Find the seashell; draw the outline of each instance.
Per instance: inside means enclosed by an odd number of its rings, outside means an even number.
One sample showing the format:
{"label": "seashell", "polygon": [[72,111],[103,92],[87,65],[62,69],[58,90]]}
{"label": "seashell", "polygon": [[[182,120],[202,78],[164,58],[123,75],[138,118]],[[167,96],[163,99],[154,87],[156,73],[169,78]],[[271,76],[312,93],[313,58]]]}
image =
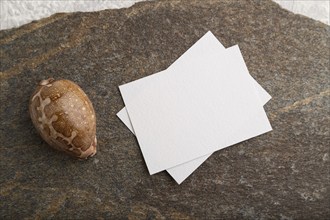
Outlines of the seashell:
{"label": "seashell", "polygon": [[95,112],[91,102],[87,96],[80,87],[71,81],[67,80],[55,80],[52,78],[46,80],[42,80],[30,99],[29,106],[29,110],[32,121],[42,138],[51,146],[56,149],[75,157],[84,159],[95,155],[97,142],[96,137],[96,121]]}

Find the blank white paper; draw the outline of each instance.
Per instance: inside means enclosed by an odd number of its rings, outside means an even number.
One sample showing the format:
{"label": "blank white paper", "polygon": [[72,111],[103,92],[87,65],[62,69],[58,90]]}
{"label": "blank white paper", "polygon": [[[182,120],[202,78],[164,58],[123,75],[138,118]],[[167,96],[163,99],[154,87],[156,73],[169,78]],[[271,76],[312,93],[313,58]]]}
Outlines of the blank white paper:
{"label": "blank white paper", "polygon": [[[211,154],[204,156],[201,157],[177,166],[167,169],[167,171],[175,180],[178,184],[180,184],[199,167]],[[251,80],[255,86],[255,90],[256,89],[262,104],[263,105],[265,105],[271,98],[271,97],[267,92],[267,91],[262,88],[252,76],[251,75]],[[117,114],[117,115],[133,134],[135,134],[127,112],[125,106],[124,108],[120,110]],[[221,43],[219,44],[219,48],[221,48],[225,49]],[[206,34],[213,34],[210,32]]]}
{"label": "blank white paper", "polygon": [[[207,34],[192,47],[171,66],[176,66],[175,73],[157,74],[120,86],[120,89],[150,174],[158,172],[206,155],[223,148],[261,134],[272,129],[252,83],[247,83],[251,77],[248,72],[238,47],[233,47],[223,52],[222,47],[219,51],[219,43],[213,35]],[[169,67],[168,72],[174,72]]]}

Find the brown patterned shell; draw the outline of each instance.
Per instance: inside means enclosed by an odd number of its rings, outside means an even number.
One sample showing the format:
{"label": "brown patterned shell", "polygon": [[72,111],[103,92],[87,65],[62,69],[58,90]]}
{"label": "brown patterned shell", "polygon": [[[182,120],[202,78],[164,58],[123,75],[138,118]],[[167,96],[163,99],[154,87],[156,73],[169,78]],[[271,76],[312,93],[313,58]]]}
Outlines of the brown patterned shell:
{"label": "brown patterned shell", "polygon": [[67,80],[55,80],[51,78],[51,79],[41,81],[36,90],[31,97],[29,105],[29,110],[32,121],[41,136],[49,145],[58,150],[63,151],[68,154],[75,157],[84,159],[93,156],[96,152],[96,119],[94,109],[90,100],[80,87],[71,81]]}

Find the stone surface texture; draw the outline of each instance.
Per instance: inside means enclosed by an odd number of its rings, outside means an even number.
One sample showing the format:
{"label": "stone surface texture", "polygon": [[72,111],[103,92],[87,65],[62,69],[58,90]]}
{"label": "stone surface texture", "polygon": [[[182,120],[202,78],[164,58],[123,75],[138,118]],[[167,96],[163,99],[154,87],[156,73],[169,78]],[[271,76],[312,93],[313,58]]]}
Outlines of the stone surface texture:
{"label": "stone surface texture", "polygon": [[[87,13],[58,14],[17,28],[0,32],[1,67],[0,80],[1,125],[0,130],[0,219],[239,219],[330,219],[329,141],[330,110],[329,67],[329,46],[330,35],[329,26],[282,9],[275,3],[269,0],[218,0],[190,1],[156,1],[139,3],[130,8]],[[180,186],[165,172],[150,177],[135,138],[115,115],[124,105],[117,86],[122,84],[165,69],[172,63],[208,30],[212,31],[227,48],[238,43],[251,74],[274,97],[265,107],[273,127],[272,132],[214,153],[198,170]],[[98,153],[91,159],[80,161],[52,149],[39,137],[29,117],[28,101],[38,82],[49,77],[72,80],[82,87],[93,103],[97,118]]]}

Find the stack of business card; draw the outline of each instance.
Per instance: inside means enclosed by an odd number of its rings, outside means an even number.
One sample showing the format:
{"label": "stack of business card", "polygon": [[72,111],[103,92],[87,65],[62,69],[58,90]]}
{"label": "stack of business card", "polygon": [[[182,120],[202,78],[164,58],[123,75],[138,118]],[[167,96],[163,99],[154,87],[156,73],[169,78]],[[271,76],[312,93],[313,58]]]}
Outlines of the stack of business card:
{"label": "stack of business card", "polygon": [[170,66],[165,70],[126,84],[119,86],[120,91],[126,106],[117,115],[136,136],[148,169],[151,175],[165,170],[180,184],[214,152],[235,144],[268,132],[272,130],[271,126],[263,107],[272,98],[250,75],[238,45],[225,49],[211,32],[208,32]]}

